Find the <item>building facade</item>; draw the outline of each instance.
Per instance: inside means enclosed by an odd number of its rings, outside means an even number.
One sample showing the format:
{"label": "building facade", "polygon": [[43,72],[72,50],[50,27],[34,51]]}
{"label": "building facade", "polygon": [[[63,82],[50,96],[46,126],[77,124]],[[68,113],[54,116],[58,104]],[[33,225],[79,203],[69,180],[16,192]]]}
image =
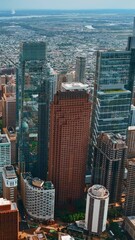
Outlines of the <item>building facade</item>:
{"label": "building facade", "polygon": [[19,224],[19,213],[17,208],[16,203],[12,203],[6,199],[0,198],[0,239],[3,240],[18,240]]}
{"label": "building facade", "polygon": [[128,159],[133,158],[135,157],[135,126],[132,126],[128,127],[127,144],[128,148]]}
{"label": "building facade", "polygon": [[128,173],[127,177],[126,194],[124,210],[126,216],[135,216],[135,190],[134,192],[135,184],[135,158],[131,158],[133,159],[129,159],[128,164]]}
{"label": "building facade", "polygon": [[55,190],[53,185],[52,182],[49,181],[45,182],[41,180],[38,178],[33,178],[31,174],[29,173],[23,173],[25,174],[21,174],[21,191],[23,203],[28,215],[37,220],[42,221],[54,219],[54,214],[55,196]]}
{"label": "building facade", "polygon": [[105,186],[108,190],[110,194],[110,203],[118,202],[120,200],[122,191],[122,187],[123,183],[125,166],[127,158],[127,147],[124,138],[119,134],[116,135],[114,134],[101,133],[98,137],[97,139],[97,143],[94,148],[94,159],[92,177],[92,184],[101,184]]}
{"label": "building facade", "polygon": [[34,177],[38,175],[41,179],[46,179],[47,172],[48,152],[48,125],[49,107],[52,91],[52,83],[54,79],[54,85],[56,85],[55,78],[52,77],[52,73],[48,69],[46,58],[46,42],[26,42],[22,44],[20,54],[19,67],[17,71],[17,119],[18,133],[17,137],[18,141],[18,161],[22,172],[28,171],[32,173]]}
{"label": "building facade", "polygon": [[125,218],[125,220],[124,224],[125,222],[124,227],[127,232],[128,232],[131,237],[131,239],[135,240],[135,216],[129,216]]}
{"label": "building facade", "polygon": [[14,93],[4,93],[2,99],[2,126],[5,127],[14,127],[15,129],[16,125],[16,94]]}
{"label": "building facade", "polygon": [[135,64],[135,48],[130,51],[116,51],[112,52],[108,51],[98,52],[97,55],[97,60],[95,82],[94,90],[93,107],[92,120],[91,143],[91,148],[90,157],[91,165],[93,162],[93,156],[94,150],[93,146],[97,141],[97,137],[100,132],[113,133],[121,133],[126,135],[130,120],[131,105],[132,97],[133,86],[135,71],[134,62]]}
{"label": "building facade", "polygon": [[12,202],[17,202],[17,189],[18,181],[17,176],[15,172],[14,167],[12,165],[8,165],[3,168],[3,172],[2,176],[3,180],[3,198],[4,198],[11,201]]}
{"label": "building facade", "polygon": [[10,165],[11,163],[11,144],[9,139],[7,135],[5,134],[1,134],[0,132],[0,194],[2,191],[2,177],[3,167],[6,165]]}
{"label": "building facade", "polygon": [[6,133],[10,141],[11,145],[11,163],[12,165],[17,164],[17,161],[16,157],[17,159],[16,152],[16,133],[14,128],[12,127],[8,127],[10,128],[3,128],[3,132],[5,135]]}
{"label": "building facade", "polygon": [[85,83],[86,82],[85,78],[85,74],[86,62],[86,58],[83,56],[78,56],[76,59],[75,75],[75,81],[78,82]]}
{"label": "building facade", "polygon": [[72,91],[59,92],[55,95],[53,103],[51,104],[50,123],[50,133],[49,152],[48,179],[53,182],[56,190],[56,204],[60,206],[66,204],[73,202],[83,197],[84,193],[86,164],[88,152],[89,131],[90,125],[90,120],[91,104],[89,101],[89,95],[86,91],[82,90],[82,91],[72,89]]}
{"label": "building facade", "polygon": [[89,234],[100,234],[104,231],[106,230],[106,225],[108,208],[109,200],[109,193],[107,189],[104,186],[100,185],[94,185],[88,189],[86,205],[85,222],[85,229],[88,230]]}

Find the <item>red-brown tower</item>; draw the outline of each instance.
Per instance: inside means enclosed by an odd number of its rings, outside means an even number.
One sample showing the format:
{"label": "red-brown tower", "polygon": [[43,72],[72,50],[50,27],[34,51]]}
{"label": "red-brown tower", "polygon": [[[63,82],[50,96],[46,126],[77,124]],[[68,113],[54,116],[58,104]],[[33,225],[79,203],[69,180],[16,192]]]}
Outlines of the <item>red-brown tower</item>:
{"label": "red-brown tower", "polygon": [[0,198],[0,239],[3,240],[18,240],[19,222],[19,213],[17,208],[16,203],[12,203],[6,199]]}
{"label": "red-brown tower", "polygon": [[89,99],[89,95],[86,91],[82,90],[83,91],[74,90],[76,91],[57,92],[54,98],[54,101],[51,106],[50,123],[50,132],[49,155],[49,161],[48,166],[49,178],[53,183],[55,187],[56,191],[56,202],[57,206],[63,204],[73,202],[83,197],[84,191],[85,178],[86,164],[88,153],[88,147],[90,119],[91,105]]}

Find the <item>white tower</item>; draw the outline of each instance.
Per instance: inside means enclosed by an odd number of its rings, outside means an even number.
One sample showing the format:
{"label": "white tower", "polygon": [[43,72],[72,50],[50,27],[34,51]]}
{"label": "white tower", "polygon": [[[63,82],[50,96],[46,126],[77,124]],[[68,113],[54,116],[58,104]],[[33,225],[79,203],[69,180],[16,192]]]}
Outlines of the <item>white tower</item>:
{"label": "white tower", "polygon": [[88,189],[86,206],[85,221],[85,229],[89,231],[89,234],[93,233],[94,234],[100,234],[104,231],[106,230],[106,224],[108,208],[109,198],[109,193],[107,189],[104,186],[100,185],[94,185]]}
{"label": "white tower", "polygon": [[11,144],[9,139],[7,135],[5,134],[1,134],[1,131],[0,133],[0,194],[2,191],[2,177],[3,167],[6,165],[10,165],[11,163]]}

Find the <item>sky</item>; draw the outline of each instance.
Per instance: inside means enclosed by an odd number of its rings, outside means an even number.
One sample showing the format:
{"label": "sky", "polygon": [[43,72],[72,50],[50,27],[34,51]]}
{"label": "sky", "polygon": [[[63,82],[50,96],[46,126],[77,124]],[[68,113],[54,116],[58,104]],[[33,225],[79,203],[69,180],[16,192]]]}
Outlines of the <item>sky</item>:
{"label": "sky", "polygon": [[135,0],[0,0],[0,10],[11,9],[56,9],[123,9],[121,8],[128,9],[135,9]]}

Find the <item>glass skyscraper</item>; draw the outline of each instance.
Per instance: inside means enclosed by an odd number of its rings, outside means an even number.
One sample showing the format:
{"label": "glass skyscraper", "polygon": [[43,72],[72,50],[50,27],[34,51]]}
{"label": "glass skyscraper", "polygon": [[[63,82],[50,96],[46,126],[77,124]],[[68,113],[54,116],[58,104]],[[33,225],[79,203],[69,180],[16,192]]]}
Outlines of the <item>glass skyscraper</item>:
{"label": "glass skyscraper", "polygon": [[134,73],[135,69],[134,65],[135,57],[135,48],[130,51],[115,51],[111,52],[107,51],[97,53],[97,60],[96,73],[94,93],[93,108],[92,121],[91,144],[91,151],[90,155],[93,160],[93,147],[92,149],[93,144],[96,144],[98,134],[101,132],[112,133],[120,133],[126,135],[129,123],[131,107],[132,91],[134,79]]}
{"label": "glass skyscraper", "polygon": [[132,60],[132,56],[131,51],[117,51],[113,52],[98,52],[97,59],[96,77],[95,86],[94,100],[93,111],[93,139],[95,143],[97,135],[102,131],[105,132],[122,133],[126,134],[129,122],[131,103],[132,91],[134,76],[134,71],[131,72]]}
{"label": "glass skyscraper", "polygon": [[[17,71],[17,116],[18,138],[18,160],[21,172],[25,172],[26,171],[31,172],[34,176],[38,176],[43,179],[45,179],[47,174],[48,148],[48,132],[49,106],[50,102],[53,98],[49,95],[53,92],[49,89],[52,88],[52,77],[50,76],[50,72],[46,62],[46,42],[24,42],[21,47],[20,56],[19,67]],[[55,78],[54,83],[55,85]]]}

